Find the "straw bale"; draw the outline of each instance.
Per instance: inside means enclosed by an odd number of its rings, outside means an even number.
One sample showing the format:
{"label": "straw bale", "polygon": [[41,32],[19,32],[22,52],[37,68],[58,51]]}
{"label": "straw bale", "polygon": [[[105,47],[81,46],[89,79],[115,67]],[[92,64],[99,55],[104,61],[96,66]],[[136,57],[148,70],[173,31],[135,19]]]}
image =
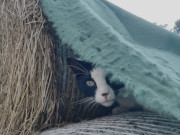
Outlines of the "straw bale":
{"label": "straw bale", "polygon": [[65,122],[77,122],[83,119],[93,118],[107,114],[108,112],[103,111],[97,106],[91,107],[89,110],[89,105],[79,104],[78,101],[85,97],[77,90],[74,76],[66,64],[66,58],[70,56],[74,56],[71,50],[58,39],[54,31],[51,27],[51,23],[48,22],[43,15],[40,3],[40,0],[0,0],[0,134],[3,135],[30,134],[34,131],[50,128],[60,124],[61,126]]}
{"label": "straw bale", "polygon": [[41,9],[39,5],[39,0],[1,0],[0,3],[0,135],[23,134],[29,134],[37,127],[40,129],[45,127],[52,122],[50,122],[53,116],[56,100],[56,83],[52,80],[56,78],[55,72],[55,62],[53,38],[49,32],[47,27],[46,20],[43,18]]}
{"label": "straw bale", "polygon": [[40,135],[62,135],[60,134],[67,135],[72,135],[70,134],[77,135],[166,135],[179,135],[180,133],[180,122],[175,119],[174,119],[150,112],[130,112],[128,113],[124,113],[117,115],[107,116],[89,121],[85,121],[78,123],[74,124],[70,124],[60,128],[56,128],[46,131],[38,134]]}

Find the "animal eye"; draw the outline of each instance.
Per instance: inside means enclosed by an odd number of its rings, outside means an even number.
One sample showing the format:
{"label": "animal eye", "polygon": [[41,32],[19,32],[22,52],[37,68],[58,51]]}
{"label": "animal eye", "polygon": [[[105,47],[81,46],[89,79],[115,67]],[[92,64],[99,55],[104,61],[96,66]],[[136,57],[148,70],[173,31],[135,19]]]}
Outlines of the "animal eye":
{"label": "animal eye", "polygon": [[86,85],[91,87],[95,85],[95,82],[91,81],[86,81]]}

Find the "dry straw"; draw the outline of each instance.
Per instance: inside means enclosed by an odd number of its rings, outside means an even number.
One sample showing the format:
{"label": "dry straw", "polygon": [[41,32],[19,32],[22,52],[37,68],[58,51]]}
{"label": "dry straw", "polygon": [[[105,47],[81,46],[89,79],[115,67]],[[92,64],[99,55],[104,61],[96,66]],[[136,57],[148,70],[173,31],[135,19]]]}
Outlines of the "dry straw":
{"label": "dry straw", "polygon": [[55,64],[54,66],[55,57],[53,51],[53,39],[51,35],[52,33],[47,32],[48,28],[44,27],[46,22],[42,15],[41,9],[39,5],[39,0],[0,0],[0,135],[23,134],[29,134],[37,127],[41,129],[47,126],[51,123],[52,116],[54,117],[53,113],[54,111],[56,100],[56,85],[53,80],[55,77]]}
{"label": "dry straw", "polygon": [[92,135],[179,135],[180,133],[180,122],[174,119],[166,117],[163,116],[155,113],[149,112],[127,112],[129,113],[124,113],[117,115],[107,116],[93,120],[89,121],[85,121],[75,124],[70,124],[61,128],[56,128],[40,133],[40,135]]}
{"label": "dry straw", "polygon": [[60,41],[57,38],[54,31],[51,27],[51,25],[44,17],[42,13],[42,9],[40,4],[40,0],[0,0],[0,135],[19,135],[30,134],[34,131],[45,129],[64,124],[61,122],[79,121],[85,118],[92,118],[100,115],[101,110],[92,108],[88,110],[88,106],[83,104],[78,104],[77,101],[84,98],[77,90],[74,77],[66,64],[66,60],[67,56],[72,56],[72,52],[66,45],[62,45]]}

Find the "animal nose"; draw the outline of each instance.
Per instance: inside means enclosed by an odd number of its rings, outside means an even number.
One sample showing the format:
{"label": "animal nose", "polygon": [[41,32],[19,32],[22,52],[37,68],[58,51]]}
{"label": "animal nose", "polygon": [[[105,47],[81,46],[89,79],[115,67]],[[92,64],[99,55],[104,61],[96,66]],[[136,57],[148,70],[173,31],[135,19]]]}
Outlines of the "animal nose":
{"label": "animal nose", "polygon": [[109,93],[104,93],[101,95],[105,98],[107,98]]}

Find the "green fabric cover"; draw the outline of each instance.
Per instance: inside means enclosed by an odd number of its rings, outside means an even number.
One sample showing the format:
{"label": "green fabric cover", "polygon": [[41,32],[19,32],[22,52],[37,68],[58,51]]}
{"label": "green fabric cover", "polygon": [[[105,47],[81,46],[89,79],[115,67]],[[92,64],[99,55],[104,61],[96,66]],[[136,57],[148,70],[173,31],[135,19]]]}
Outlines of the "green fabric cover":
{"label": "green fabric cover", "polygon": [[166,113],[171,115],[180,120],[180,36],[163,29],[140,18],[104,0],[41,0],[44,13],[53,24],[53,26],[62,42],[69,45],[73,50],[77,54],[84,60],[91,62],[103,67],[108,72],[112,72],[114,79],[118,79],[126,85],[127,92],[133,92],[135,97],[139,103],[146,107],[161,113]]}

